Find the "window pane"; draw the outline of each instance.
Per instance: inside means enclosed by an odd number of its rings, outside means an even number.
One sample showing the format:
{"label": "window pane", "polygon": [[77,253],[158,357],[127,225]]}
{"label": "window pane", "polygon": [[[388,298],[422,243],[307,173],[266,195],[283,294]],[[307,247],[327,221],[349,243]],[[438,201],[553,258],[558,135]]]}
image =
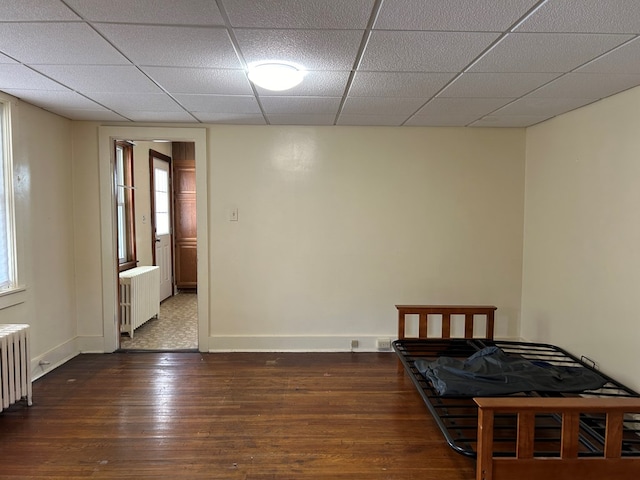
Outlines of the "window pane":
{"label": "window pane", "polygon": [[159,235],[170,234],[169,225],[169,213],[164,213],[156,212],[156,234]]}
{"label": "window pane", "polygon": [[124,204],[124,188],[125,182],[124,167],[124,163],[123,148],[117,145],[116,150],[116,193],[118,206]]}
{"label": "window pane", "polygon": [[156,168],[154,172],[155,177],[154,182],[155,180],[155,187],[156,191],[168,192],[168,172],[162,169]]}
{"label": "window pane", "polygon": [[155,203],[156,201],[156,212],[163,213],[169,212],[168,211],[168,194],[164,192],[156,192]]}
{"label": "window pane", "polygon": [[154,168],[155,208],[156,230],[156,235],[163,235],[170,234],[169,198],[169,180],[168,173],[166,170],[158,168]]}
{"label": "window pane", "polygon": [[7,208],[4,169],[6,157],[5,147],[6,143],[4,139],[5,131],[4,105],[0,103],[0,195],[0,288],[5,288],[11,284],[11,278],[9,264],[9,257],[7,221]]}

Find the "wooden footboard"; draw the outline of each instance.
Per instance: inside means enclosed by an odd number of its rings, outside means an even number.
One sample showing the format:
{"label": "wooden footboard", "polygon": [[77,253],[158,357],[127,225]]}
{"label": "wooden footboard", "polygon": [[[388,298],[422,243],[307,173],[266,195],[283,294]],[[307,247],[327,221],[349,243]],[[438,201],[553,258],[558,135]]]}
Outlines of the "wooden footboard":
{"label": "wooden footboard", "polygon": [[[623,452],[623,441],[638,442],[637,431],[631,434],[634,438],[625,438],[624,430],[625,414],[640,414],[640,398],[568,398],[493,397],[473,399],[478,406],[477,480],[527,480],[540,479],[569,480],[636,479],[640,478],[640,456],[626,456]],[[517,438],[515,448],[515,457],[494,457],[495,430],[494,425],[501,414],[517,414]],[[561,437],[555,440],[558,444],[557,456],[538,456],[535,447],[539,435],[544,435],[544,429],[536,428],[536,416],[553,414],[561,423]],[[591,414],[602,414],[603,446],[601,451],[588,456],[581,453],[585,444],[594,442],[592,430],[581,420]],[[543,438],[542,442],[551,442]]]}

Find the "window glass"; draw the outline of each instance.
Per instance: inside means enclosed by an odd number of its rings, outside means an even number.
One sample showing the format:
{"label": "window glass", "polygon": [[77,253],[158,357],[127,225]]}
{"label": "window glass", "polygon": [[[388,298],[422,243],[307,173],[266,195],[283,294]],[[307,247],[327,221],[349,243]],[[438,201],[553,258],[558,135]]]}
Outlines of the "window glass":
{"label": "window glass", "polygon": [[168,172],[162,169],[154,168],[155,195],[156,235],[165,235],[170,233],[169,197],[169,183]]}
{"label": "window glass", "polygon": [[0,218],[0,291],[16,287],[15,248],[13,221],[14,216],[13,205],[12,162],[10,118],[10,108],[8,103],[0,102]]}

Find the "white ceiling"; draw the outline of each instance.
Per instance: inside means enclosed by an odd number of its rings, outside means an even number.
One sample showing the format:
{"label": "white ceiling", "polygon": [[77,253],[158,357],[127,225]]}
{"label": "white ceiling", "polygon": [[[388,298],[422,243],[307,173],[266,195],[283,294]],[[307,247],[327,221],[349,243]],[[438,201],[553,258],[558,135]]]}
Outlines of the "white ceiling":
{"label": "white ceiling", "polygon": [[[316,125],[471,126],[526,127],[640,84],[640,0],[0,0],[0,90],[71,119],[109,121]],[[283,60],[303,65],[308,71],[302,84],[286,92],[271,92],[252,85],[246,77],[246,65],[254,61]]]}

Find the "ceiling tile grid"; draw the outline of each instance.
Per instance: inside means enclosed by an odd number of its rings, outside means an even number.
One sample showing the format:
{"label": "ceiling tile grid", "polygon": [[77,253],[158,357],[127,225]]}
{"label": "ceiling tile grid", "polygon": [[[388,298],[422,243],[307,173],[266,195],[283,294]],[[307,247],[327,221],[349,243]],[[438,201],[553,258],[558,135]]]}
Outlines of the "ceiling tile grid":
{"label": "ceiling tile grid", "polygon": [[[297,125],[526,127],[640,85],[640,1],[634,0],[237,0],[180,0],[178,9],[174,0],[0,0],[0,90],[65,117],[75,120]],[[303,82],[290,90],[273,92],[251,84],[246,70],[253,62],[291,61],[306,70]]]}

